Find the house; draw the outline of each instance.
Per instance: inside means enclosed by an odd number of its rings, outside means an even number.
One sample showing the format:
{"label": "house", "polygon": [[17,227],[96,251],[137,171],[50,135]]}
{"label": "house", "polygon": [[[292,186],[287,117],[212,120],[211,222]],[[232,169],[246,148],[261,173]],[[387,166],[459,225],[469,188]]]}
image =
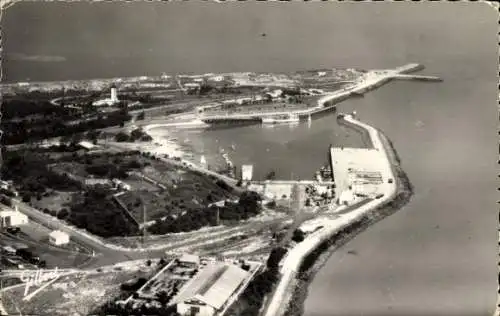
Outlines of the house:
{"label": "house", "polygon": [[86,141],[82,141],[78,143],[78,146],[86,150],[91,150],[96,148],[99,147],[90,142]]}
{"label": "house", "polygon": [[213,316],[224,308],[228,301],[242,285],[249,276],[248,272],[234,265],[220,262],[208,264],[202,271],[197,274],[188,282],[182,287],[178,295],[174,297],[172,303],[177,305],[177,312],[181,315],[188,315]]}
{"label": "house", "polygon": [[12,227],[16,227],[24,225],[28,223],[28,217],[24,214],[16,210],[12,210],[8,209],[4,209],[0,210],[0,228]]}
{"label": "house", "polygon": [[62,231],[57,230],[53,230],[49,235],[49,241],[51,244],[59,246],[60,245],[64,245],[69,243],[69,239],[70,239],[68,234]]}

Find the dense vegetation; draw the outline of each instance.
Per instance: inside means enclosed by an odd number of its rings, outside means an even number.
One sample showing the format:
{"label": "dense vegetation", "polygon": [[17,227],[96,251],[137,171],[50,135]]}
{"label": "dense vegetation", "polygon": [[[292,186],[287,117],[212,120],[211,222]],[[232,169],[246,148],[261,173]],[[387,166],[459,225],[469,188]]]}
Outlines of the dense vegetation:
{"label": "dense vegetation", "polygon": [[247,287],[235,305],[231,307],[228,313],[229,315],[252,316],[257,316],[262,307],[265,296],[271,293],[275,284],[276,284],[279,279],[279,273],[278,266],[287,251],[285,248],[278,247],[278,248],[273,249],[267,261],[267,267],[265,271],[255,276],[255,278],[251,280]]}
{"label": "dense vegetation", "polygon": [[73,135],[73,134],[85,132],[89,130],[121,125],[130,120],[131,116],[127,112],[125,108],[108,113],[105,115],[97,114],[95,110],[91,108],[79,110],[70,109],[53,105],[46,101],[10,100],[2,104],[2,111],[4,115],[4,119],[2,122],[3,138],[4,144],[10,145],[23,143],[28,140],[35,141],[53,137]]}
{"label": "dense vegetation", "polygon": [[92,233],[104,237],[125,236],[138,234],[137,227],[128,222],[122,211],[111,199],[108,192],[104,189],[98,186],[86,192],[83,202],[71,206],[71,211],[67,220],[76,226],[87,230]]}
{"label": "dense vegetation", "polygon": [[129,134],[122,132],[118,133],[115,137],[116,142],[134,142],[138,140],[143,141],[151,141],[152,137],[143,131],[143,130],[139,128],[134,130]]}
{"label": "dense vegetation", "polygon": [[154,234],[163,234],[170,233],[185,232],[199,229],[205,226],[212,226],[217,225],[217,210],[219,211],[219,221],[235,221],[247,219],[260,213],[261,209],[260,202],[261,198],[257,193],[250,191],[241,193],[239,203],[226,203],[226,205],[218,208],[215,206],[189,210],[177,217],[169,216],[164,220],[159,220],[147,230]]}
{"label": "dense vegetation", "polygon": [[25,200],[35,196],[39,197],[46,192],[48,188],[64,191],[78,190],[82,187],[79,182],[72,180],[65,176],[59,175],[49,170],[47,165],[54,161],[44,154],[30,153],[26,151],[18,151],[14,152],[6,152],[4,156],[5,158],[2,168],[2,178],[5,180],[12,180],[20,187],[19,191]]}

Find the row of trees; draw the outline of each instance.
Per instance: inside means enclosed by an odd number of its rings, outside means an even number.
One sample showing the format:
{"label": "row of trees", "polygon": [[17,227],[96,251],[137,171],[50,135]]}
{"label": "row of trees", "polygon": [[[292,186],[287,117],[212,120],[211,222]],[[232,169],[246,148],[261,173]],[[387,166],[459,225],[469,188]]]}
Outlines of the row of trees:
{"label": "row of trees", "polygon": [[116,142],[134,142],[138,140],[143,141],[151,141],[153,138],[142,130],[142,129],[139,128],[134,130],[129,134],[122,132],[118,133],[115,137]]}
{"label": "row of trees", "polygon": [[279,279],[279,264],[288,251],[285,248],[279,247],[272,250],[268,258],[265,271],[255,276],[250,282],[245,290],[242,294],[238,306],[239,307],[238,314],[241,316],[258,316],[263,304],[265,296],[271,293],[275,285]]}

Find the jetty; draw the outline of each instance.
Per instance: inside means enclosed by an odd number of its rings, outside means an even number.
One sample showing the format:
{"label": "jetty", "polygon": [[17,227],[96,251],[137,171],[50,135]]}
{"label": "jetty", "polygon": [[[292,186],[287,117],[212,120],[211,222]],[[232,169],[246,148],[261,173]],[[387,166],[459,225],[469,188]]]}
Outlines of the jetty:
{"label": "jetty", "polygon": [[394,69],[384,70],[372,70],[367,72],[350,86],[327,94],[319,99],[316,106],[310,108],[290,111],[275,111],[252,113],[239,113],[231,114],[227,113],[221,114],[204,114],[199,116],[199,120],[209,124],[228,123],[241,121],[252,122],[262,122],[263,120],[282,115],[297,115],[301,119],[305,120],[312,116],[329,111],[335,110],[335,104],[352,97],[357,97],[362,96],[369,91],[377,88],[395,79],[429,81],[442,81],[439,77],[429,76],[409,75],[409,73],[424,69],[423,65],[415,63],[411,63]]}

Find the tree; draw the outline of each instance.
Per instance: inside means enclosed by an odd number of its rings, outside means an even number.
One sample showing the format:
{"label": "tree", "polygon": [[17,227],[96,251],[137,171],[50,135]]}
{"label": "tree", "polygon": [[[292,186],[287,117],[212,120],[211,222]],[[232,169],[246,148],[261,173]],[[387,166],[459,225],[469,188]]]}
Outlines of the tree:
{"label": "tree", "polygon": [[64,219],[68,217],[69,213],[69,211],[67,209],[63,208],[57,213],[57,218],[60,219]]}
{"label": "tree", "polygon": [[292,240],[298,243],[299,242],[303,241],[305,239],[305,235],[303,231],[299,229],[296,229],[293,233],[293,235]]}
{"label": "tree", "polygon": [[115,136],[115,140],[118,142],[126,142],[130,140],[130,139],[129,135],[125,134],[127,133],[121,132],[119,133]]}
{"label": "tree", "polygon": [[287,249],[282,247],[277,247],[272,250],[270,254],[266,263],[266,265],[269,269],[278,268],[280,262],[287,252]]}
{"label": "tree", "polygon": [[158,296],[158,300],[164,307],[169,301],[169,296],[166,291],[160,291],[157,296]]}
{"label": "tree", "polygon": [[276,201],[272,200],[273,201],[268,202],[266,206],[271,209],[277,208],[276,207]]}
{"label": "tree", "polygon": [[24,195],[23,193],[22,200],[25,203],[27,203],[31,201],[31,195],[29,193],[25,193]]}
{"label": "tree", "polygon": [[144,120],[145,118],[145,112],[143,111],[139,113],[136,119],[137,120]]}
{"label": "tree", "polygon": [[274,170],[271,170],[267,175],[265,179],[268,180],[274,180],[276,176],[276,174]]}

